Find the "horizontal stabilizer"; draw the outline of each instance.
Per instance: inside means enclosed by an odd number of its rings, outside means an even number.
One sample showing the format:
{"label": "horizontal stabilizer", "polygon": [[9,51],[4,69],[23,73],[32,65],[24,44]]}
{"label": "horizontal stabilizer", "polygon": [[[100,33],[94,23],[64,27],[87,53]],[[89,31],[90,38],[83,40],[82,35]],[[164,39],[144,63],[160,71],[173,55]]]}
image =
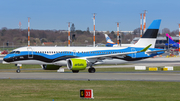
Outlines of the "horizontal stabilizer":
{"label": "horizontal stabilizer", "polygon": [[144,52],[153,44],[151,44],[149,45],[140,51],[140,52]]}

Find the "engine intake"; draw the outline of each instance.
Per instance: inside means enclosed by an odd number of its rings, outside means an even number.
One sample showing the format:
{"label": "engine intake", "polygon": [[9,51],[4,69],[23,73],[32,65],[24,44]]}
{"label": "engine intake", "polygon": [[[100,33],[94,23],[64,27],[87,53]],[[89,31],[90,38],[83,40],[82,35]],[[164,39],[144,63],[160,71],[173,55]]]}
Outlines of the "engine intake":
{"label": "engine intake", "polygon": [[83,59],[77,59],[73,58],[75,59],[67,59],[67,68],[70,70],[82,70],[86,69],[87,65],[87,61]]}

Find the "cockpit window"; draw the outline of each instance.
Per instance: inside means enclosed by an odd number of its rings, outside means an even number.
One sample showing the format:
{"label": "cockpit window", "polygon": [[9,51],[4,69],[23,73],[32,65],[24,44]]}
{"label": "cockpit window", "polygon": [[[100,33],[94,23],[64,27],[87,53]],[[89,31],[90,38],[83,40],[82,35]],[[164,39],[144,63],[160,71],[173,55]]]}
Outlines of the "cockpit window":
{"label": "cockpit window", "polygon": [[8,54],[14,54],[16,52],[14,51],[13,51]]}
{"label": "cockpit window", "polygon": [[13,52],[9,53],[10,54],[20,54],[20,51],[11,51]]}
{"label": "cockpit window", "polygon": [[20,54],[20,51],[16,51],[16,54]]}

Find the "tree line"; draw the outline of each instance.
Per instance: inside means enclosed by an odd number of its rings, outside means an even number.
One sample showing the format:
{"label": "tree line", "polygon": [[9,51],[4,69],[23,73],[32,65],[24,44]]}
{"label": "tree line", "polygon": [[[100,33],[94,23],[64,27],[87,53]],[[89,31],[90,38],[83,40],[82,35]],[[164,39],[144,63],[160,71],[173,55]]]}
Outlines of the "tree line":
{"label": "tree line", "polygon": [[[49,45],[67,46],[68,42],[68,33],[66,29],[66,31],[58,30],[39,30],[31,29],[30,32],[30,42],[32,46],[40,46],[45,42],[49,42],[53,43]],[[26,29],[8,29],[5,27],[4,27],[0,29],[0,46],[6,45],[6,43],[9,43],[9,46],[13,45],[16,46],[27,46],[28,36],[27,37],[28,30]],[[78,30],[75,29],[75,25],[73,23],[70,29],[71,29],[71,45],[92,45],[93,41],[93,33],[90,33],[89,28],[88,26],[86,31]],[[121,39],[122,44],[123,43],[130,43],[134,37],[139,37],[140,32],[140,28],[136,28],[133,32],[134,33],[120,33],[122,41]],[[166,33],[168,33],[172,36],[175,36],[179,34],[179,33],[178,29],[170,32],[171,31],[167,28],[165,28],[157,35],[161,36],[165,36]],[[96,32],[96,44],[99,43],[106,44],[106,40],[104,35],[103,33],[105,32]],[[112,40],[112,41],[116,42],[117,38],[116,33],[113,31],[109,32],[109,31],[106,32]]]}

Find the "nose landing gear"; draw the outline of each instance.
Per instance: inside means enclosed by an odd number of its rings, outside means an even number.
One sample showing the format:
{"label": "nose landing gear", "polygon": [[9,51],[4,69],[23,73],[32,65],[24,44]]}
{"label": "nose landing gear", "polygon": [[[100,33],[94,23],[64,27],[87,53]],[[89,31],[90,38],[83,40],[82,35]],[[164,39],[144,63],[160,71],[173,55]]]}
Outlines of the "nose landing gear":
{"label": "nose landing gear", "polygon": [[20,69],[22,68],[22,64],[16,64],[14,65],[18,67],[17,68],[16,73],[20,73],[22,71]]}
{"label": "nose landing gear", "polygon": [[22,71],[19,69],[17,69],[16,72],[19,73]]}

